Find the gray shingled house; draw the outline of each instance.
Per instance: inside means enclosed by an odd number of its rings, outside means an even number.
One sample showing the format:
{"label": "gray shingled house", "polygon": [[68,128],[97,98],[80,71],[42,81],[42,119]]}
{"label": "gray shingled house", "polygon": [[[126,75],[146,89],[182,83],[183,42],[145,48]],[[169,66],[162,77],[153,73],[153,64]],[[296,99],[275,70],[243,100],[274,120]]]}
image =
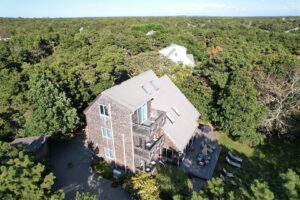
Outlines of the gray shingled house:
{"label": "gray shingled house", "polygon": [[117,167],[134,172],[142,170],[151,172],[159,160],[179,163],[184,156],[188,148],[193,142],[198,126],[198,119],[200,114],[176,86],[167,76],[157,77],[153,71],[149,70],[122,83],[104,91],[99,95],[96,98],[84,112],[86,117],[87,127],[87,140],[93,144],[98,149],[97,154],[116,166]]}

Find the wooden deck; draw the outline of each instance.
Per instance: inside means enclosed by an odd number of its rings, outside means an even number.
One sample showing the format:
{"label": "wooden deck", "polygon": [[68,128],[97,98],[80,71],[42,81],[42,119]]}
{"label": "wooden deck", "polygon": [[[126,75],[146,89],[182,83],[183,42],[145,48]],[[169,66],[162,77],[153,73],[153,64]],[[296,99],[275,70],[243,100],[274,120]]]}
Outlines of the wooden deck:
{"label": "wooden deck", "polygon": [[186,155],[180,166],[183,170],[199,178],[207,180],[211,178],[214,172],[214,170],[218,161],[219,156],[221,149],[220,145],[215,144],[216,148],[213,152],[208,154],[211,158],[210,163],[204,166],[202,166],[198,165],[197,161],[197,157],[200,152],[202,151],[201,142],[201,141],[205,140],[214,141],[214,137],[208,134],[199,133],[199,134],[193,145],[194,149],[186,154]]}

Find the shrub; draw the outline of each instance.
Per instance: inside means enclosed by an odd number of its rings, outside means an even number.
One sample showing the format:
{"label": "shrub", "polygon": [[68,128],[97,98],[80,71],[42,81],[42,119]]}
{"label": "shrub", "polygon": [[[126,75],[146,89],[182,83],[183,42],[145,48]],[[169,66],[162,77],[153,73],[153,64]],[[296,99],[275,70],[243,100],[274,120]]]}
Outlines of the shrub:
{"label": "shrub", "polygon": [[84,193],[82,193],[76,192],[76,196],[75,200],[97,200],[97,199],[96,195],[94,195],[87,193],[82,192]]}
{"label": "shrub", "polygon": [[106,179],[112,179],[113,177],[113,171],[112,167],[102,158],[98,158],[100,159],[94,159],[91,163],[91,167],[94,172],[99,175]]}

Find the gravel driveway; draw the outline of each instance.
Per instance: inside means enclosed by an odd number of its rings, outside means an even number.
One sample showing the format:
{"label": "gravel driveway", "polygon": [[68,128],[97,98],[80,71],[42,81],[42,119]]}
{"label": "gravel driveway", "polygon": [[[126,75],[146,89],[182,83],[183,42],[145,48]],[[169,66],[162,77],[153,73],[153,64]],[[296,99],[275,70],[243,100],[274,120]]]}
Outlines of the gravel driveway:
{"label": "gravel driveway", "polygon": [[[111,187],[111,181],[102,178],[96,175],[90,170],[89,166],[92,159],[92,155],[90,151],[86,149],[80,137],[77,137],[76,139],[58,142],[50,142],[49,147],[49,152],[50,162],[54,165],[53,172],[56,177],[55,185],[55,189],[63,189],[65,193],[66,200],[74,200],[75,198],[76,191],[85,192],[89,192],[93,194],[97,195],[98,199],[105,200],[129,200],[130,198],[127,192],[120,187],[114,188]],[[71,163],[72,166],[67,166]]]}

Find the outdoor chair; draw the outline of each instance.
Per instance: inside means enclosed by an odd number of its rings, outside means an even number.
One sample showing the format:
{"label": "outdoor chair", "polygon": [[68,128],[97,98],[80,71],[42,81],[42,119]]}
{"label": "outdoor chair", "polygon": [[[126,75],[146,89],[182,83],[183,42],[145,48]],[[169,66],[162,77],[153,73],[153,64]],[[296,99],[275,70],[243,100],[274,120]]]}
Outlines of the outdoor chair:
{"label": "outdoor chair", "polygon": [[234,177],[234,174],[230,172],[228,172],[224,167],[222,170],[224,174],[228,177]]}
{"label": "outdoor chair", "polygon": [[242,162],[242,158],[239,157],[234,155],[229,151],[228,154],[231,159],[236,160],[234,161]]}
{"label": "outdoor chair", "polygon": [[226,161],[231,165],[235,167],[240,168],[241,166],[241,164],[239,163],[237,163],[231,160],[230,159],[227,155],[226,157]]}
{"label": "outdoor chair", "polygon": [[236,181],[232,180],[230,182],[233,186],[237,186],[238,184],[237,185]]}
{"label": "outdoor chair", "polygon": [[220,178],[224,181],[225,181],[225,177],[221,174],[220,173]]}
{"label": "outdoor chair", "polygon": [[216,146],[212,144],[207,144],[209,148],[215,150],[216,148]]}

